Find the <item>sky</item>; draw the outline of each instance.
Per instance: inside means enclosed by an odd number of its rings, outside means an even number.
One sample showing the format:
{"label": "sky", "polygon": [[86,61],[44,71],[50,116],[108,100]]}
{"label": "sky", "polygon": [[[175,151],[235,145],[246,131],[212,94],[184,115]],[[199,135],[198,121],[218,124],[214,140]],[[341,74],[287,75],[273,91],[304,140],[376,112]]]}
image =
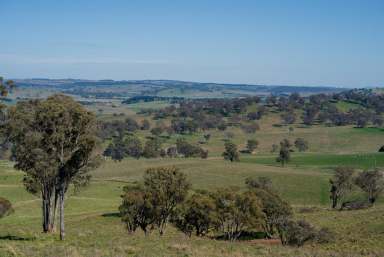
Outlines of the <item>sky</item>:
{"label": "sky", "polygon": [[167,79],[206,82],[287,85],[362,87],[384,86],[384,0],[378,0],[279,0],[252,1],[240,0],[190,0],[158,1],[140,0],[78,1],[0,0],[0,75],[9,78],[66,78],[132,80],[147,79]]}

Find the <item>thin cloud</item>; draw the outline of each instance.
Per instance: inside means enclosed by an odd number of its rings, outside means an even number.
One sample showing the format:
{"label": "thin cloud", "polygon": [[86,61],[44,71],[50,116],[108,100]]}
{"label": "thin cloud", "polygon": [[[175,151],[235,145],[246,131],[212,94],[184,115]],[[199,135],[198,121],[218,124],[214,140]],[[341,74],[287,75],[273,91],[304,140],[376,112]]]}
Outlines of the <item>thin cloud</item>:
{"label": "thin cloud", "polygon": [[22,64],[166,64],[171,62],[169,60],[153,59],[135,59],[115,58],[111,57],[103,58],[94,58],[72,57],[22,57],[17,55],[9,54],[0,54],[0,63],[3,62]]}

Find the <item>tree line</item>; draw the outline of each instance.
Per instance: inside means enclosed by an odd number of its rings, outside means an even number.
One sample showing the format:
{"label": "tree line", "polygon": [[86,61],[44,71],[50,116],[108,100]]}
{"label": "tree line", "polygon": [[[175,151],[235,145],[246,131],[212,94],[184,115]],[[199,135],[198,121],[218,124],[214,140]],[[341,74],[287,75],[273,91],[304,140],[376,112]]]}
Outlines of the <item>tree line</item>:
{"label": "tree line", "polygon": [[124,187],[124,192],[119,210],[121,218],[127,229],[132,234],[139,228],[146,234],[157,229],[160,235],[164,235],[167,225],[171,224],[190,237],[193,233],[198,237],[223,238],[232,241],[236,240],[244,234],[261,231],[268,238],[278,236],[283,244],[295,245],[300,246],[309,241],[323,242],[331,238],[332,233],[326,229],[317,229],[305,221],[293,219],[291,206],[280,197],[273,188],[272,181],[268,177],[248,178],[245,182],[247,190],[243,191],[238,188],[221,188],[210,191],[200,190],[190,193],[191,185],[185,174],[174,167],[149,168],[144,174],[143,182],[137,185]]}

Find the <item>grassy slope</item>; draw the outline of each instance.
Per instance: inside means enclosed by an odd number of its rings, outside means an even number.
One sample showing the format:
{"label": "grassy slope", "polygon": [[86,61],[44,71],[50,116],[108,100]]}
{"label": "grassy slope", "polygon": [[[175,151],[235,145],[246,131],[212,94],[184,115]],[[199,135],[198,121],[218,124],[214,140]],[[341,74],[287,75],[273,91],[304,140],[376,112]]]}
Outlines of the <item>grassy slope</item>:
{"label": "grassy slope", "polygon": [[[21,184],[22,173],[12,170],[7,163],[2,163],[0,171],[0,187],[2,195],[13,201],[16,213],[1,220],[0,245],[0,256],[215,256],[220,255],[229,256],[311,256],[316,251],[328,256],[331,251],[346,251],[354,254],[380,252],[381,242],[384,238],[384,221],[383,217],[384,205],[380,204],[368,210],[349,212],[336,212],[327,210],[327,181],[329,174],[304,168],[294,169],[290,167],[283,168],[246,163],[231,164],[220,160],[161,160],[141,161],[127,160],[120,163],[109,162],[94,172],[94,179],[90,186],[77,195],[71,194],[66,205],[67,240],[63,242],[57,241],[57,235],[41,235],[40,200],[26,193]],[[186,172],[196,188],[210,188],[220,186],[243,186],[244,178],[251,175],[269,175],[282,195],[296,206],[318,205],[320,210],[307,214],[297,214],[298,217],[303,217],[316,225],[330,227],[337,235],[337,242],[319,246],[309,245],[299,249],[287,247],[261,245],[250,242],[231,243],[193,237],[189,239],[169,226],[166,236],[160,238],[155,231],[147,239],[139,232],[134,235],[128,235],[120,221],[115,215],[119,202],[122,185],[140,179],[145,168],[165,164],[178,166]]]}
{"label": "grassy slope", "polygon": [[[202,146],[210,150],[209,160],[191,159],[135,160],[129,159],[119,162],[108,161],[93,173],[93,179],[91,185],[76,195],[71,193],[66,204],[67,241],[57,242],[57,235],[47,235],[41,234],[40,200],[25,191],[21,182],[22,173],[12,170],[11,163],[3,162],[0,166],[0,195],[11,200],[15,208],[15,214],[0,220],[0,256],[219,256],[315,256],[329,256],[335,252],[339,252],[341,256],[367,256],[375,253],[379,256],[383,256],[382,242],[384,241],[384,206],[381,200],[377,206],[368,210],[348,212],[336,212],[327,210],[328,204],[328,181],[333,167],[339,164],[349,164],[361,169],[375,165],[384,166],[384,155],[376,154],[377,150],[384,142],[384,130],[375,128],[359,129],[351,127],[334,127],[314,126],[310,128],[302,128],[300,124],[293,124],[294,132],[288,133],[288,127],[272,126],[280,121],[278,115],[271,113],[260,121],[261,130],[251,135],[243,133],[239,128],[229,128],[236,136],[232,139],[242,150],[248,138],[255,138],[261,143],[255,155],[243,155],[240,163],[231,163],[221,160],[224,133],[219,131],[209,131],[212,135],[211,140]],[[193,185],[193,189],[210,189],[223,186],[233,186],[244,187],[244,178],[251,176],[267,176],[271,178],[276,188],[282,196],[296,207],[305,206],[318,206],[319,210],[313,213],[296,214],[319,226],[326,226],[337,233],[336,242],[324,245],[308,246],[299,249],[287,247],[261,245],[250,242],[231,243],[197,238],[193,237],[189,239],[171,227],[162,239],[155,233],[146,238],[140,232],[129,236],[118,218],[114,214],[119,204],[122,186],[140,180],[145,169],[160,165],[175,165],[187,174]],[[275,163],[275,154],[270,153],[271,145],[286,137],[292,140],[298,137],[308,139],[310,146],[308,153],[292,153],[292,163],[283,168]],[[204,133],[186,136],[189,140],[196,143],[201,140]],[[173,136],[164,144],[173,144],[177,136]],[[103,118],[108,118],[113,109],[103,113]],[[140,137],[149,136],[147,131],[140,131]],[[132,110],[126,110],[127,114],[132,114]],[[142,116],[133,116],[140,120]]]}

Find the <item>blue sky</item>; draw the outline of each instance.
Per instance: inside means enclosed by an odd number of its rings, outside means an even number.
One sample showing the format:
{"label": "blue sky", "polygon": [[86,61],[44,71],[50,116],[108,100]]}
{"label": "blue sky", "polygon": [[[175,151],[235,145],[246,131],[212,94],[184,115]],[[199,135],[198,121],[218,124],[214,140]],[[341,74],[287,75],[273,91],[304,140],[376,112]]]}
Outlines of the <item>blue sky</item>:
{"label": "blue sky", "polygon": [[173,79],[193,81],[264,84],[307,85],[331,85],[351,87],[384,86],[384,0],[339,1],[315,0],[290,1],[286,0],[245,1],[207,0],[149,1],[143,0],[111,1],[38,1],[0,0],[0,75],[11,78],[47,77],[52,78],[120,79]]}

